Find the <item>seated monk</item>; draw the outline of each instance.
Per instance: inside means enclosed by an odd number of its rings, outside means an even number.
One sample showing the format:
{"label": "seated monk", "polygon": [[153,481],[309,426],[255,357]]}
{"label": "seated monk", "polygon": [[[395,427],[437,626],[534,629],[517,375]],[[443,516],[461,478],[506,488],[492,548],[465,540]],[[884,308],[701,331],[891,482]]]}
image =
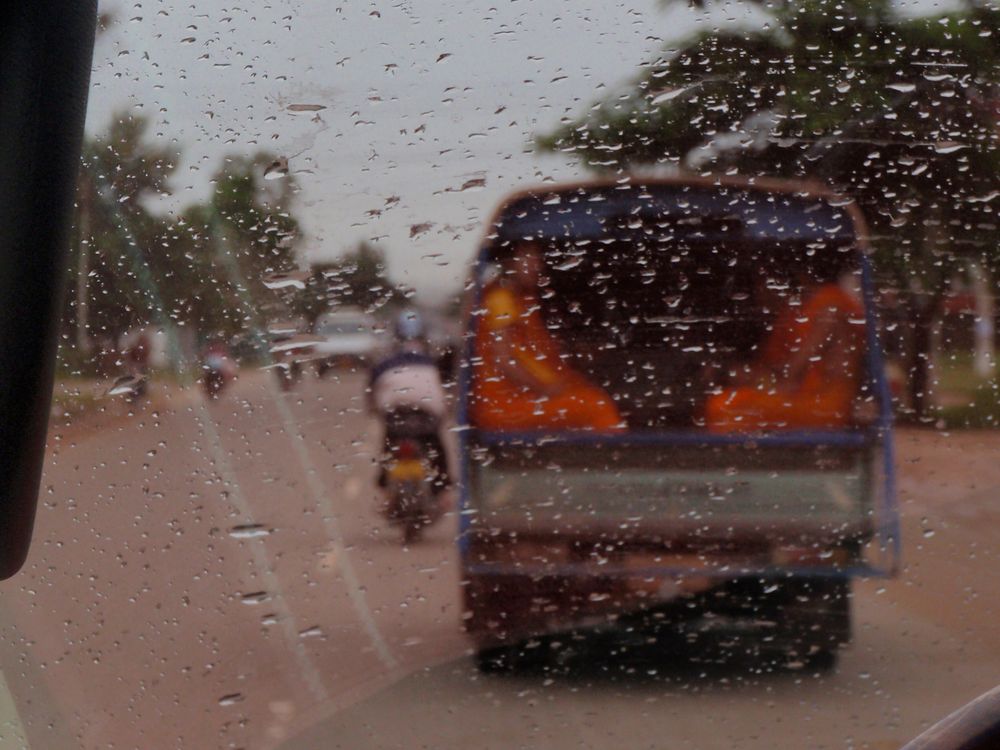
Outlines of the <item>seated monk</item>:
{"label": "seated monk", "polygon": [[471,398],[471,419],[478,428],[490,430],[581,429],[612,431],[623,429],[623,422],[614,403],[605,391],[594,385],[564,362],[558,345],[547,329],[540,312],[537,297],[542,260],[539,247],[532,242],[522,242],[505,261],[500,278],[485,288],[482,301],[483,315],[477,330],[473,388]]}
{"label": "seated monk", "polygon": [[818,282],[807,280],[803,285],[800,305],[788,300],[778,314],[757,358],[731,386],[708,397],[705,409],[706,428],[718,432],[750,432],[763,430],[843,427],[850,424],[857,391],[863,340],[863,308],[856,296],[836,281]]}

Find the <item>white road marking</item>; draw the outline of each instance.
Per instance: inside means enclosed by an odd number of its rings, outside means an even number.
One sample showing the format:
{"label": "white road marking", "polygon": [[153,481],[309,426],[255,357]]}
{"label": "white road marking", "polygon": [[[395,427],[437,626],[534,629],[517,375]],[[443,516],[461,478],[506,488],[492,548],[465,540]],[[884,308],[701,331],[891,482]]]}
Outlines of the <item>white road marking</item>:
{"label": "white road marking", "polygon": [[400,665],[390,651],[369,609],[359,580],[348,555],[333,507],[312,461],[304,435],[298,428],[286,400],[285,394],[272,382],[271,389],[284,426],[284,432],[288,436],[306,478],[306,483],[315,505],[319,511],[330,542],[331,551],[336,555],[340,574],[346,585],[353,607],[380,659],[388,669],[394,670]]}
{"label": "white road marking", "polygon": [[336,549],[330,549],[320,554],[316,566],[318,570],[324,573],[334,573],[337,569],[338,554]]}
{"label": "white road marking", "polygon": [[[272,597],[287,644],[298,662],[300,673],[316,699],[321,702],[329,701],[330,696],[323,682],[319,671],[312,661],[306,648],[299,636],[299,627],[281,589],[280,581],[274,571],[263,538],[251,538],[243,541],[248,545],[256,568],[265,588]],[[215,466],[230,491],[230,497],[247,523],[253,523],[255,519],[252,509],[243,493],[233,468],[222,446],[221,439],[211,416],[203,402],[199,402],[200,421],[207,434]]]}

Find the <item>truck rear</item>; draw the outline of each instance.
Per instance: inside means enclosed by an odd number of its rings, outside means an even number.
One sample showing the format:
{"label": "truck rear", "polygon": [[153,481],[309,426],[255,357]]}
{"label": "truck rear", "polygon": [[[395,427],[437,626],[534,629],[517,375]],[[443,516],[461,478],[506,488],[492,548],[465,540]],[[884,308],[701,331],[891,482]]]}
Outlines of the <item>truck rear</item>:
{"label": "truck rear", "polygon": [[[461,551],[465,627],[479,648],[484,668],[512,658],[530,639],[584,627],[674,634],[690,642],[713,637],[735,651],[776,650],[795,660],[831,664],[838,648],[850,639],[850,581],[853,576],[889,574],[895,569],[899,543],[893,494],[890,414],[878,344],[862,222],[849,203],[809,186],[678,179],[637,184],[599,183],[548,188],[513,196],[496,214],[473,274],[461,392]],[[706,422],[706,404],[745,363],[755,360],[778,324],[752,281],[762,263],[773,269],[775,286],[790,285],[788,269],[815,269],[854,289],[864,309],[852,323],[861,331],[856,388],[849,417],[834,425],[718,431]],[[527,236],[546,247],[539,307],[568,364],[613,398],[626,428],[612,434],[562,429],[485,429],[471,420],[482,297],[506,251]]]}

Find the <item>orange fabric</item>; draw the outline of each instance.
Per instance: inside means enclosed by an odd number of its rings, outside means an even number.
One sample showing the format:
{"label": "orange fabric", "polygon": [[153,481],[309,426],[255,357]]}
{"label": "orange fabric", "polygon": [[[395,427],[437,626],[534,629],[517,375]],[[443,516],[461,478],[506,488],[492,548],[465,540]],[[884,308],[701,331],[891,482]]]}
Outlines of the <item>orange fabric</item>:
{"label": "orange fabric", "polygon": [[[759,362],[776,375],[776,383],[734,388],[709,396],[705,409],[706,426],[711,430],[723,432],[846,426],[850,421],[856,392],[862,340],[863,309],[856,298],[836,283],[818,287],[800,308],[790,306],[777,316],[773,329],[762,348]],[[793,358],[812,335],[819,318],[834,317],[846,333],[839,341],[823,342],[825,352],[807,363],[798,383],[780,385]]]}
{"label": "orange fabric", "polygon": [[[548,428],[610,430],[620,429],[621,419],[617,409],[608,395],[564,363],[558,345],[547,329],[536,304],[507,287],[495,283],[486,289],[483,296],[483,316],[477,328],[471,406],[471,417],[478,427],[493,430],[524,430]],[[511,336],[514,361],[518,368],[528,372],[543,383],[562,387],[556,395],[545,396],[510,380],[502,368],[496,339],[499,331],[506,331]]]}

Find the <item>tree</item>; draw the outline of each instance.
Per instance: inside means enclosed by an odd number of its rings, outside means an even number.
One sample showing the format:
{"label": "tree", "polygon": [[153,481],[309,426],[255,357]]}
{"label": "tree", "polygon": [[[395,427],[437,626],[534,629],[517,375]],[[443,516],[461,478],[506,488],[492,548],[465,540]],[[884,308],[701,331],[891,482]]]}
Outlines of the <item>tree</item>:
{"label": "tree", "polygon": [[360,307],[371,312],[388,305],[401,304],[406,297],[406,292],[388,279],[382,251],[362,240],[354,250],[335,260],[312,264],[311,274],[303,290],[295,296],[292,307],[312,325],[321,314],[332,307],[347,305]]}
{"label": "tree", "polygon": [[1000,167],[1000,110],[1000,8],[967,0],[952,12],[917,18],[902,16],[885,0],[811,0],[765,3],[769,22],[754,32],[718,29],[695,34],[646,66],[628,92],[604,101],[578,120],[568,122],[539,141],[541,148],[577,153],[594,170],[626,170],[637,166],[666,165],[705,171],[821,178],[857,200],[870,222],[881,269],[896,277],[899,288],[907,295],[911,329],[910,380],[911,401],[919,417],[925,413],[931,323],[957,262],[971,256],[990,266],[998,243],[996,176]]}
{"label": "tree", "polygon": [[286,174],[275,180],[265,179],[266,167],[276,160],[273,154],[261,152],[253,156],[228,157],[212,178],[213,192],[209,202],[190,206],[179,217],[189,240],[201,249],[194,255],[211,266],[200,274],[194,288],[196,304],[204,304],[206,293],[225,300],[225,305],[200,310],[197,315],[200,328],[208,332],[232,334],[246,332],[248,328],[260,335],[271,319],[289,314],[289,296],[270,287],[270,280],[277,276],[296,270],[296,249],[300,238],[299,225],[290,208],[298,188],[293,178]]}
{"label": "tree", "polygon": [[106,338],[113,344],[129,329],[143,325],[185,326],[200,338],[264,328],[266,311],[283,303],[266,285],[268,276],[294,268],[298,223],[289,211],[296,186],[288,176],[280,185],[264,179],[265,166],[275,158],[266,153],[228,158],[214,176],[211,200],[190,205],[175,216],[152,213],[147,204],[151,197],[165,194],[179,154],[149,144],[147,119],[118,115],[105,133],[86,142],[78,192],[74,253],[63,332],[76,341],[78,359],[86,359],[92,337]]}
{"label": "tree", "polygon": [[75,341],[82,354],[89,350],[91,337],[97,335],[115,340],[132,326],[150,322],[150,312],[154,304],[152,290],[140,283],[142,260],[140,247],[149,246],[162,224],[146,208],[145,199],[167,192],[167,183],[176,165],[176,155],[168,149],[152,147],[146,140],[147,120],[126,115],[114,117],[106,133],[85,142],[79,179],[71,283],[65,320],[73,324]]}

